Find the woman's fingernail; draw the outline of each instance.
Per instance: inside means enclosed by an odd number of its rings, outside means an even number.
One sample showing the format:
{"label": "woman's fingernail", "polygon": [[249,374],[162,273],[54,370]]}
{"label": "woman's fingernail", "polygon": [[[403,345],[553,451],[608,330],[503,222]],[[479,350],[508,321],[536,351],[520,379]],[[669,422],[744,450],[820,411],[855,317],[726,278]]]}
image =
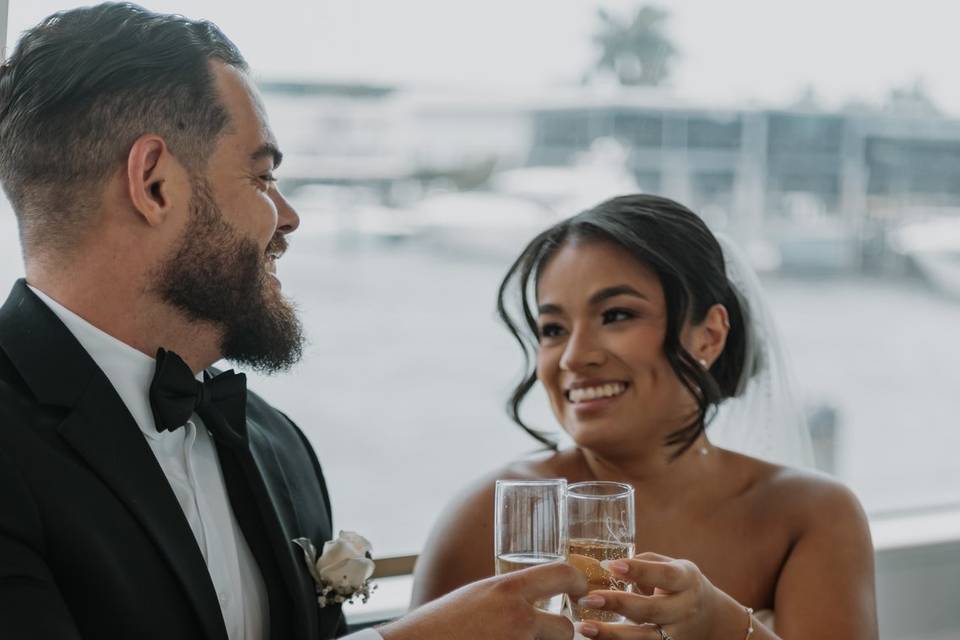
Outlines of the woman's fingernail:
{"label": "woman's fingernail", "polygon": [[578,606],[589,608],[599,608],[604,606],[605,600],[602,596],[596,595],[588,595],[580,598],[578,601]]}
{"label": "woman's fingernail", "polygon": [[612,561],[605,561],[601,562],[601,566],[609,572],[620,575],[626,575],[629,570],[629,565],[625,562],[621,560],[614,560]]}
{"label": "woman's fingernail", "polygon": [[599,629],[596,625],[587,622],[578,624],[577,629],[580,634],[584,636],[592,638],[597,636],[599,633]]}

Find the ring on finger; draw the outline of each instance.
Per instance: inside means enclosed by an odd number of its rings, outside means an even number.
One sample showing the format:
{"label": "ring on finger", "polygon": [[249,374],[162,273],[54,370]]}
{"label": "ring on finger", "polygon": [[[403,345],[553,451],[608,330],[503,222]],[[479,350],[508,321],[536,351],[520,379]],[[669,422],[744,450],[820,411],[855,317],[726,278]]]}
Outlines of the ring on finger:
{"label": "ring on finger", "polygon": [[660,635],[660,640],[673,640],[671,636],[659,625],[657,625],[657,629]]}

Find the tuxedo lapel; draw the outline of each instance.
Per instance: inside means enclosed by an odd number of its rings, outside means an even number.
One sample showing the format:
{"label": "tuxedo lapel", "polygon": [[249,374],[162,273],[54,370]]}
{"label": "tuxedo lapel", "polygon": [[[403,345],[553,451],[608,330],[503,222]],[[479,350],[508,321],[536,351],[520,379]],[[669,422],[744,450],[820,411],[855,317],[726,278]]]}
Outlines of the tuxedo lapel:
{"label": "tuxedo lapel", "polygon": [[[317,606],[313,581],[306,567],[302,553],[292,541],[304,534],[290,498],[290,492],[268,436],[256,422],[248,419],[246,424],[249,449],[234,450],[218,447],[222,461],[231,454],[236,455],[237,467],[252,495],[269,545],[270,558],[259,559],[260,563],[272,560],[278,570],[294,613],[292,620],[299,623],[293,631],[297,638],[318,638]],[[239,511],[237,502],[231,493],[235,511]]]}
{"label": "tuxedo lapel", "polygon": [[154,456],[145,442],[142,434],[111,386],[104,380],[91,384],[71,414],[60,426],[60,434],[136,517],[160,550],[188,594],[209,638],[226,640],[227,636],[218,600],[204,559],[182,510]]}
{"label": "tuxedo lapel", "polygon": [[19,280],[0,312],[0,345],[40,403],[64,407],[69,413],[58,429],[60,435],[138,520],[177,576],[190,599],[208,637],[212,640],[226,640],[227,636],[218,601],[204,560],[187,521],[163,473],[132,416],[105,376],[55,315]]}

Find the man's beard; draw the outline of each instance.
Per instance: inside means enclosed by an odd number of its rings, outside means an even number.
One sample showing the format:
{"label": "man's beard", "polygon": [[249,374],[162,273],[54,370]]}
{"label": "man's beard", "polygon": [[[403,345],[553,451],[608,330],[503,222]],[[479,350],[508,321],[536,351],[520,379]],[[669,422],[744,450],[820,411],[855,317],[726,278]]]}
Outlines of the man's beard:
{"label": "man's beard", "polygon": [[[224,358],[266,373],[287,369],[302,357],[304,339],[302,326],[291,303],[284,298],[265,268],[266,255],[252,239],[243,238],[224,218],[205,180],[194,180],[190,205],[190,218],[178,245],[160,268],[155,286],[161,298],[187,315],[191,320],[214,323],[222,330],[221,354]],[[283,253],[288,243],[281,234],[275,234],[267,250]]]}

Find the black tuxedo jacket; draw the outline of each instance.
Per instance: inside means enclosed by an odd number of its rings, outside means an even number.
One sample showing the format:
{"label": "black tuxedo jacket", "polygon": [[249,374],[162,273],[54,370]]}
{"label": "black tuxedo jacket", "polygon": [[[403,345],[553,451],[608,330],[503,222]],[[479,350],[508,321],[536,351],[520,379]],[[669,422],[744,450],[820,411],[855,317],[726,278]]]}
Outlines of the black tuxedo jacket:
{"label": "black tuxedo jacket", "polygon": [[[51,310],[19,280],[0,312],[0,639],[228,640],[217,597],[198,545],[165,476],[131,415],[103,373]],[[332,638],[344,629],[339,606],[319,609],[303,555],[292,539],[308,536],[319,549],[331,536],[330,508],[321,469],[311,448],[299,429],[285,416],[251,393],[248,397],[246,426],[249,447],[236,450],[217,448],[232,507],[264,577],[269,595],[272,640],[312,640]]]}

